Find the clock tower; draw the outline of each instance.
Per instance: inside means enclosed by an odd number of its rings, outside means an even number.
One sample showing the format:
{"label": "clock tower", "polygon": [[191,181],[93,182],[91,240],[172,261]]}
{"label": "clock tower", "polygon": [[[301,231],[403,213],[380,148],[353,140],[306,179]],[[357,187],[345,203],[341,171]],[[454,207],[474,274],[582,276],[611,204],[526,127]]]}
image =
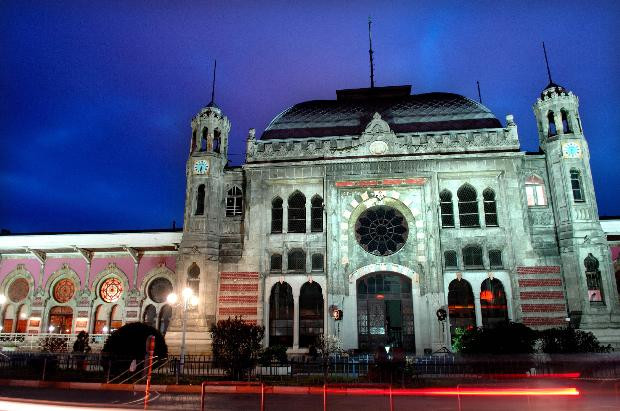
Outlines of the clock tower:
{"label": "clock tower", "polygon": [[567,309],[573,325],[594,332],[603,342],[620,331],[620,309],[614,273],[609,248],[600,224],[590,165],[590,152],[583,131],[578,109],[580,99],[570,91],[552,82],[549,73],[549,83],[542,92],[533,107],[537,122],[540,146],[545,154],[554,215],[567,299]]}
{"label": "clock tower", "polygon": [[[213,100],[192,119],[191,130],[190,150],[186,166],[186,190],[183,235],[179,250],[177,264],[177,283],[175,289],[178,295],[186,287],[190,287],[200,300],[198,306],[190,308],[188,312],[186,343],[189,352],[196,354],[209,352],[211,339],[208,330],[216,317],[218,276],[219,270],[219,249],[222,220],[224,213],[224,168],[227,162],[228,138],[230,127],[230,122]],[[166,336],[166,340],[173,350],[177,351],[181,343],[181,326],[182,310],[180,306],[174,313],[174,320]]]}

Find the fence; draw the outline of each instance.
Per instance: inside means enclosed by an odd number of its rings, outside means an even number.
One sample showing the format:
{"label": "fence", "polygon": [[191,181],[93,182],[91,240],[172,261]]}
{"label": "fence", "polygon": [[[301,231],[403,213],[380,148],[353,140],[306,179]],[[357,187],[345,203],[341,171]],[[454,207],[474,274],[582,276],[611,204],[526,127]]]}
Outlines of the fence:
{"label": "fence", "polygon": [[[73,344],[76,340],[78,334],[68,334],[46,333],[33,334],[17,333],[0,333],[0,350],[3,352],[11,351],[28,352],[34,352],[41,351],[42,347],[47,341],[54,340],[54,343],[61,347],[60,352],[68,352],[72,351]],[[88,341],[92,352],[100,352],[109,334],[90,334]]]}

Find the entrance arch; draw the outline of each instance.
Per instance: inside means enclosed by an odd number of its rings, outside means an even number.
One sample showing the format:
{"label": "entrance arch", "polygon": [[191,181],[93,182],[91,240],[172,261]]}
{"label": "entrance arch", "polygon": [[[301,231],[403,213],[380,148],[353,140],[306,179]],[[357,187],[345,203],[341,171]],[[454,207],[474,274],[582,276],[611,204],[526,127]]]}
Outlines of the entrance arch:
{"label": "entrance arch", "polygon": [[54,327],[48,331],[52,333],[69,334],[73,333],[72,332],[73,314],[73,308],[69,306],[55,306],[49,310],[49,325]]}
{"label": "entrance arch", "polygon": [[368,274],[356,280],[357,300],[358,334],[358,345],[360,349],[371,351],[382,349],[386,346],[403,349],[407,351],[415,351],[412,287],[412,280],[406,276],[395,272],[382,271]]}

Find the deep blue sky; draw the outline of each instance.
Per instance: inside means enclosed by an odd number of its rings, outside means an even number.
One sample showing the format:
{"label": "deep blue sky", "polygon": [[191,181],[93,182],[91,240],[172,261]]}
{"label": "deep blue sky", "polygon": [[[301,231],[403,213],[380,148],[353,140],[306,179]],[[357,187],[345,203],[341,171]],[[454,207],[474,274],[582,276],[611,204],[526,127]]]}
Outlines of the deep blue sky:
{"label": "deep blue sky", "polygon": [[54,1],[30,2],[21,0],[0,2],[0,227],[19,232],[163,228],[182,223],[185,184],[184,165],[187,158],[192,115],[209,102],[213,59],[218,58],[216,101],[231,121],[231,161],[240,163],[248,128],[256,127],[258,136],[277,113],[303,100],[335,98],[336,89],[368,86],[367,17],[373,15],[377,85],[412,84],[415,93],[438,91],[454,92],[476,99],[476,80],[480,80],[484,102],[504,124],[506,113],[515,114],[523,149],[533,151],[538,148],[532,105],[547,81],[540,41],[546,41],[554,80],[580,96],[582,122],[590,147],[600,215],[619,215],[620,81],[620,1],[554,1],[396,2],[252,2]]}

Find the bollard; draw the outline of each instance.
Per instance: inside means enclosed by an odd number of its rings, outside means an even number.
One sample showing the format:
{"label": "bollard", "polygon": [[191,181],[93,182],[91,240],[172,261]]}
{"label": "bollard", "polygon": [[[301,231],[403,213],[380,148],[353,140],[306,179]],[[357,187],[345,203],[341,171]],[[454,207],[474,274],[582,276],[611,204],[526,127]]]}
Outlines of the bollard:
{"label": "bollard", "polygon": [[264,411],[264,383],[261,382],[261,397],[260,410],[263,411]]}
{"label": "bollard", "polygon": [[323,387],[323,411],[326,411],[326,384],[324,384]]}
{"label": "bollard", "polygon": [[392,411],[394,410],[393,401],[392,389],[392,385],[390,385],[389,390],[389,399],[390,411]]}
{"label": "bollard", "polygon": [[149,393],[150,389],[151,378],[152,370],[153,359],[155,344],[155,337],[152,335],[147,338],[146,346],[148,355],[148,363],[146,384],[144,402],[144,409],[146,410],[148,406]]}

